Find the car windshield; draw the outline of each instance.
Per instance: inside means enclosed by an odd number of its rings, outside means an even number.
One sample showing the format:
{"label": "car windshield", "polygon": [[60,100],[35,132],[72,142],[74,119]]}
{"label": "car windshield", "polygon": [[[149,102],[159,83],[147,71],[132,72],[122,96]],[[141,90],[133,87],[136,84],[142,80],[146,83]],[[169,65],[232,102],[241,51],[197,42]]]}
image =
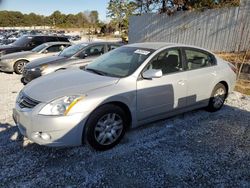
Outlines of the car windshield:
{"label": "car windshield", "polygon": [[74,45],[67,48],[62,51],[59,55],[60,56],[67,57],[67,58],[71,57],[80,51],[85,47],[88,45],[86,44],[76,44],[78,45]]}
{"label": "car windshield", "polygon": [[42,44],[32,49],[32,52],[39,52],[46,48],[48,46],[46,44]]}
{"label": "car windshield", "polygon": [[85,67],[85,70],[88,71],[94,72],[94,73],[108,76],[119,77],[124,77],[128,76],[134,72],[154,51],[155,50],[149,49],[145,49],[133,47],[120,47],[101,56],[93,61],[92,63]]}
{"label": "car windshield", "polygon": [[23,46],[27,46],[27,44],[31,41],[32,37],[26,36],[24,36],[20,38],[13,43],[13,45],[23,47]]}

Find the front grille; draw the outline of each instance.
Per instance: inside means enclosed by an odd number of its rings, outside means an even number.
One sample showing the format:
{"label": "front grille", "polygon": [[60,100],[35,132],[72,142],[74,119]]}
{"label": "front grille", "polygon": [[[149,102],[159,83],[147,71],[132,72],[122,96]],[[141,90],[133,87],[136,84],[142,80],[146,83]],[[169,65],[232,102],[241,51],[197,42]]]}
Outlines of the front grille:
{"label": "front grille", "polygon": [[30,97],[27,96],[22,93],[21,93],[17,101],[18,104],[20,108],[31,108],[29,109],[33,108],[40,103],[40,102],[30,98]]}

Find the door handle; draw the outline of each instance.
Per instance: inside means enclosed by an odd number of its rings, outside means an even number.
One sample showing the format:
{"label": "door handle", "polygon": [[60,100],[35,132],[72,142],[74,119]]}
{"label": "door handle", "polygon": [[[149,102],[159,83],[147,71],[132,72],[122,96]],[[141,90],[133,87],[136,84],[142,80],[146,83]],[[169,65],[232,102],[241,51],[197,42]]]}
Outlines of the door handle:
{"label": "door handle", "polygon": [[183,85],[181,86],[185,85],[185,80],[180,80],[177,82],[179,85]]}

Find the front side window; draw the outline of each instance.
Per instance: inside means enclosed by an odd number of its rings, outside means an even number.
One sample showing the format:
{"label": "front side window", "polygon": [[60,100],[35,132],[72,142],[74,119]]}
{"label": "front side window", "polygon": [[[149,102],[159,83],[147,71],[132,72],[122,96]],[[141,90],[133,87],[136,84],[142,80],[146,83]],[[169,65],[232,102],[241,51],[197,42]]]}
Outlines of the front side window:
{"label": "front side window", "polygon": [[214,65],[215,63],[214,57],[212,55],[202,51],[193,49],[186,49],[185,51],[187,62],[187,69],[190,70],[197,69],[205,67],[208,67]]}
{"label": "front side window", "polygon": [[87,46],[87,44],[83,43],[81,44],[77,44],[69,47],[63,50],[59,55],[60,56],[62,56],[67,58],[71,57],[76,54]]}
{"label": "front side window", "polygon": [[151,69],[162,70],[163,75],[179,72],[183,70],[182,68],[182,64],[181,59],[180,50],[176,49],[166,49],[168,50],[164,50],[156,55],[147,66],[146,69],[147,70]]}
{"label": "front side window", "polygon": [[46,48],[48,46],[46,44],[42,44],[32,49],[32,52],[40,52]]}
{"label": "front side window", "polygon": [[95,56],[99,55],[104,54],[104,47],[106,46],[102,45],[98,45],[90,47],[85,50],[85,54],[88,56]]}
{"label": "front side window", "polygon": [[49,53],[58,52],[62,51],[64,49],[64,45],[53,45],[55,46],[51,46],[47,48],[47,52]]}

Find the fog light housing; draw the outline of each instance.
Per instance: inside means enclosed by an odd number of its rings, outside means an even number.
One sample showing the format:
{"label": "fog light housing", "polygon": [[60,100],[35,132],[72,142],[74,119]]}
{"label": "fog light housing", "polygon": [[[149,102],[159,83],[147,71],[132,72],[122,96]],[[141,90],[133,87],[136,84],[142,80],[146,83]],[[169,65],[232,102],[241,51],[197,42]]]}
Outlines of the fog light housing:
{"label": "fog light housing", "polygon": [[35,139],[41,139],[45,141],[49,141],[51,138],[51,136],[49,134],[41,132],[36,132],[34,133],[33,133],[32,137]]}

